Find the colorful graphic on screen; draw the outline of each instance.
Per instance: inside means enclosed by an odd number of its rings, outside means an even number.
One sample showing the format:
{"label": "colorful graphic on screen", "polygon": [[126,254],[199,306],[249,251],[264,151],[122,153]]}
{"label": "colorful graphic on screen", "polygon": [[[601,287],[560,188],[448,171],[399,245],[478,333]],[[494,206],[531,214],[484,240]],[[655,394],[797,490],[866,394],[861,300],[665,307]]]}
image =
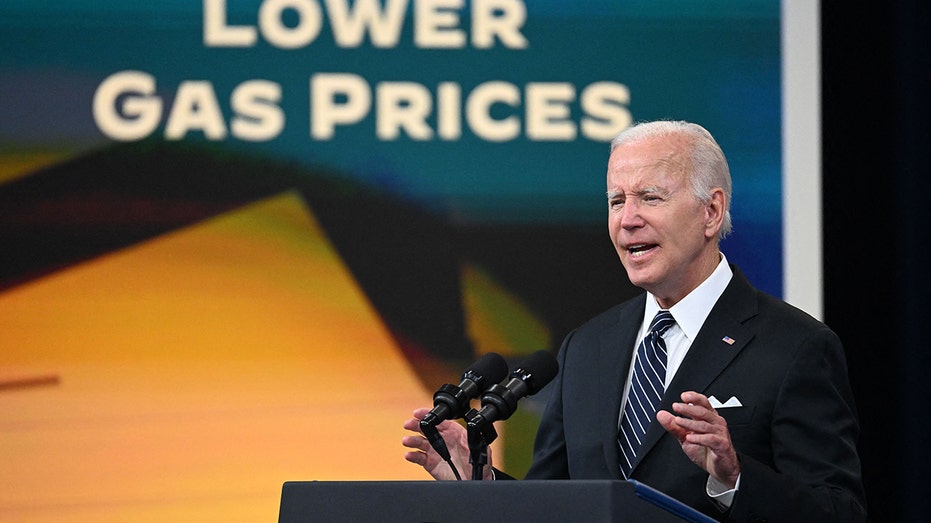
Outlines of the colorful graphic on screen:
{"label": "colorful graphic on screen", "polygon": [[[144,519],[266,520],[274,518],[284,480],[427,479],[424,471],[403,461],[401,422],[483,353],[498,352],[514,363],[538,349],[556,350],[563,337],[580,322],[638,292],[627,280],[606,233],[605,168],[610,137],[636,121],[668,118],[696,121],[714,133],[728,157],[734,181],[733,233],[721,247],[761,290],[782,294],[780,2],[721,0],[712,2],[451,0],[158,0],[145,3],[11,0],[0,7],[0,326],[0,450],[6,463],[0,511],[16,520],[122,521]],[[501,426],[495,461],[519,477],[526,468],[544,392],[523,402],[518,414]]]}

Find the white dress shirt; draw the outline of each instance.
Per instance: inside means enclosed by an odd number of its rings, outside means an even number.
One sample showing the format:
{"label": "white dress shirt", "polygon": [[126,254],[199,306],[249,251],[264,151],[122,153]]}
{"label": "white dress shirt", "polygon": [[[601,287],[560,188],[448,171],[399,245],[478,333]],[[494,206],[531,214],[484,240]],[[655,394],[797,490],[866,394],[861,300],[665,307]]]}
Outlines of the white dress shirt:
{"label": "white dress shirt", "polygon": [[[729,283],[733,275],[726,258],[722,252],[719,264],[710,276],[691,292],[668,310],[677,322],[662,335],[667,349],[667,363],[665,381],[665,386],[668,387],[711,310]],[[642,324],[637,335],[629,372],[624,389],[618,421],[619,428],[627,399],[637,353],[636,348],[649,331],[653,318],[661,309],[654,296],[648,291]],[[724,508],[730,507],[736,489],[728,490],[710,475],[705,492]]]}

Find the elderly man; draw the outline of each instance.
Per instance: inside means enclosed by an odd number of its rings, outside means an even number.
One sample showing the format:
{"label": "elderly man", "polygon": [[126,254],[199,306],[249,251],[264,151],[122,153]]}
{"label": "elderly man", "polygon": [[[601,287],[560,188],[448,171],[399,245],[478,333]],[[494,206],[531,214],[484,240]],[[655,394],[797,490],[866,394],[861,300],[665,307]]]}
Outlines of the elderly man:
{"label": "elderly man", "polygon": [[[632,126],[612,141],[607,173],[608,227],[610,236],[631,282],[646,292],[591,319],[566,337],[558,354],[560,370],[539,428],[528,479],[637,479],[713,517],[729,521],[863,521],[866,516],[856,444],[858,425],[841,342],[829,328],[794,307],[756,290],[719,250],[719,242],[730,230],[731,181],[726,159],[713,137],[701,126],[685,122],[656,121]],[[452,475],[422,436],[405,436],[406,460],[421,465],[437,479],[449,479]],[[464,428],[448,421],[439,427],[461,467],[469,466]],[[428,409],[418,409],[404,426],[414,432]],[[488,468],[484,477],[501,479],[507,476]]]}

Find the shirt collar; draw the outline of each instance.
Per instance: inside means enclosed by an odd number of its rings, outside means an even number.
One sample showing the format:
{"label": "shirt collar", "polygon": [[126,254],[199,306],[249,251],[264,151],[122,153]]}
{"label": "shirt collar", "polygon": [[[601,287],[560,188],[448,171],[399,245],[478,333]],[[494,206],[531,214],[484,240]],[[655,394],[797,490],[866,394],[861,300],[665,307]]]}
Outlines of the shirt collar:
{"label": "shirt collar", "polygon": [[[679,327],[690,341],[694,340],[711,310],[729,283],[733,275],[725,256],[721,252],[721,259],[713,273],[696,288],[673,306],[669,310]],[[660,309],[655,297],[649,291],[646,302],[642,332],[647,332],[654,316]]]}

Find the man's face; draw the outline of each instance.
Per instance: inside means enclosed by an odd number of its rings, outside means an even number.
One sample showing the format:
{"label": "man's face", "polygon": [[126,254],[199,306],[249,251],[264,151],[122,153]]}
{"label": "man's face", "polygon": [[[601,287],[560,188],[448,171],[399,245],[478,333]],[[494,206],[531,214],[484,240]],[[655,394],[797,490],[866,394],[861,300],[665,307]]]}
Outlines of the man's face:
{"label": "man's face", "polygon": [[705,205],[693,195],[688,175],[690,165],[686,140],[679,136],[650,138],[618,147],[609,158],[607,174],[608,226],[610,236],[632,283],[654,294],[665,309],[681,299],[711,274],[718,262],[717,232],[721,221],[715,219],[716,211],[714,203]]}

